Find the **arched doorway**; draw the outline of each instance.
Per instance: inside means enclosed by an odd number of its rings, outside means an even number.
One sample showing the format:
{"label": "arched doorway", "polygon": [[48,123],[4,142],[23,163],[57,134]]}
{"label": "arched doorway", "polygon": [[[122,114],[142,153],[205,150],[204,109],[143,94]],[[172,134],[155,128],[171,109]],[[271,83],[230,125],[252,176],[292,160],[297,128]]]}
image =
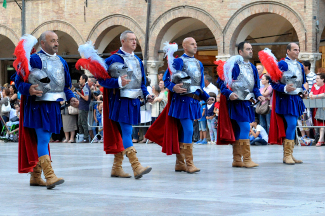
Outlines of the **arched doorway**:
{"label": "arched doorway", "polygon": [[319,53],[321,53],[321,59],[316,62],[316,72],[317,72],[319,68],[323,68],[324,69],[321,69],[325,71],[325,26],[324,28],[320,38],[319,49]]}
{"label": "arched doorway", "polygon": [[15,70],[12,65],[14,60],[14,55],[13,55],[15,47],[15,45],[12,41],[11,39],[10,39],[6,36],[0,34],[0,72],[1,70],[0,77],[0,84],[3,85],[4,83],[8,83],[10,82],[10,78],[15,72]]}

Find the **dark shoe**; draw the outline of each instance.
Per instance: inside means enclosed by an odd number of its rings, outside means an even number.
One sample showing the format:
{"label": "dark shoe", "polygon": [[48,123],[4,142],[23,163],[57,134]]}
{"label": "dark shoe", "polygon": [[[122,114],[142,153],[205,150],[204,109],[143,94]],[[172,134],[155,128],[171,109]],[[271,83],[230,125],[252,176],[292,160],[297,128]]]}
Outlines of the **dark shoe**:
{"label": "dark shoe", "polygon": [[85,140],[84,140],[79,143],[89,143],[89,141]]}

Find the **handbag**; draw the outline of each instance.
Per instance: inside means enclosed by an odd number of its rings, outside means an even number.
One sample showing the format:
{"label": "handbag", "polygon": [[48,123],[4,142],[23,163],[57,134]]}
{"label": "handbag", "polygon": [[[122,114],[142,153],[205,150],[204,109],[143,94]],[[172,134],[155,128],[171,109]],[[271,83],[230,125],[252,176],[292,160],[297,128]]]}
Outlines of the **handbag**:
{"label": "handbag", "polygon": [[1,108],[1,112],[3,113],[7,113],[11,111],[11,106],[9,102],[9,99],[7,103],[9,105],[5,105],[5,104],[6,103],[2,104]]}
{"label": "handbag", "polygon": [[[265,115],[269,112],[270,108],[269,106],[270,104],[270,100],[267,100],[263,103],[261,102],[257,105],[256,109],[256,113],[261,115]],[[267,87],[264,92],[265,93],[267,89]]]}
{"label": "handbag", "polygon": [[78,115],[79,113],[79,109],[71,106],[69,106],[68,109],[68,114],[71,115]]}

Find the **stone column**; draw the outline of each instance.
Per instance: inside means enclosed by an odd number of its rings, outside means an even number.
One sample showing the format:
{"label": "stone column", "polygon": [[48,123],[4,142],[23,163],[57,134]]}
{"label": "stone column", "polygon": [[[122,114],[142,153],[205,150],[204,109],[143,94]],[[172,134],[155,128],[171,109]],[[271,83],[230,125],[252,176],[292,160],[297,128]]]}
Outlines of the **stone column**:
{"label": "stone column", "polygon": [[156,83],[157,85],[157,81],[158,69],[164,65],[164,61],[160,61],[148,60],[147,63],[147,67],[148,75],[151,80],[151,86],[155,85]]}
{"label": "stone column", "polygon": [[322,53],[306,53],[302,52],[301,54],[300,52],[298,59],[304,61],[308,61],[312,64],[311,65],[310,71],[316,73],[315,70],[316,61],[321,59],[322,55]]}
{"label": "stone column", "polygon": [[232,56],[228,54],[225,55],[220,55],[216,56],[216,60],[219,60],[226,61]]}

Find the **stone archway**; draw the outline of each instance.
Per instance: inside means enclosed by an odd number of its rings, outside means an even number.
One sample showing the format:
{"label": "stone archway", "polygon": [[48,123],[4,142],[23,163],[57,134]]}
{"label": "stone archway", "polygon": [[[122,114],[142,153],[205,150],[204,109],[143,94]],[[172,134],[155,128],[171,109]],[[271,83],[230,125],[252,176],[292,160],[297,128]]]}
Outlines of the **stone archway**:
{"label": "stone archway", "polygon": [[39,38],[42,33],[48,30],[56,30],[64,32],[71,36],[75,42],[79,45],[84,44],[85,42],[81,35],[76,28],[69,23],[59,20],[51,20],[53,21],[48,21],[43,23],[33,30],[31,34],[35,36],[37,38]]}
{"label": "stone archway", "polygon": [[[120,33],[124,30],[128,29],[134,32],[139,42],[140,47],[144,50],[145,42],[145,33],[138,23],[132,18],[121,14],[114,14],[104,18],[97,22],[90,32],[89,37],[88,35],[87,41],[90,40],[94,42],[95,42],[96,48],[100,47],[102,51],[103,49],[101,45],[101,42],[109,43],[111,41]],[[111,33],[111,36],[107,35]],[[102,40],[106,40],[107,41],[102,41]]]}
{"label": "stone archway", "polygon": [[10,28],[4,25],[1,25],[0,23],[0,35],[6,36],[8,38],[16,45],[18,44],[20,37]]}
{"label": "stone archway", "polygon": [[271,14],[276,14],[281,16],[290,22],[297,34],[300,45],[301,52],[306,50],[306,28],[303,20],[298,13],[291,8],[284,4],[278,2],[266,1],[258,1],[246,5],[234,13],[234,14],[229,20],[223,31],[223,41],[225,45],[224,48],[224,54],[233,55],[235,52],[235,47],[237,38],[240,32],[247,23],[252,19],[260,15]]}
{"label": "stone archway", "polygon": [[150,29],[149,48],[149,59],[158,61],[159,59],[158,51],[162,48],[162,44],[166,41],[162,41],[168,29],[175,24],[187,18],[192,18],[200,21],[206,25],[210,30],[213,34],[219,48],[221,46],[222,28],[218,22],[209,13],[202,9],[195,7],[185,5],[187,6],[181,6],[173,8],[167,11],[161,15],[155,20]]}

